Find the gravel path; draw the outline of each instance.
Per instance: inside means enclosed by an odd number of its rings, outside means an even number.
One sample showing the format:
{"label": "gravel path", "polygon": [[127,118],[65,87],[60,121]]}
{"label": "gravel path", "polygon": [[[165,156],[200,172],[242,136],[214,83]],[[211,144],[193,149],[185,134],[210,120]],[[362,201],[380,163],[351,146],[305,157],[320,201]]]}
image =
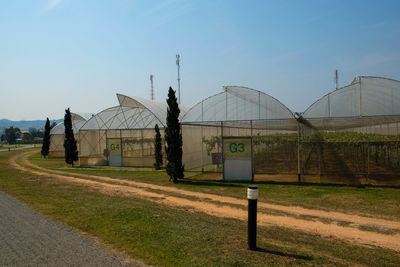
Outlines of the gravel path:
{"label": "gravel path", "polygon": [[130,265],[111,253],[99,248],[91,241],[84,239],[73,232],[71,228],[62,223],[56,222],[51,222],[35,214],[17,200],[0,191],[0,266],[103,266],[128,266]]}

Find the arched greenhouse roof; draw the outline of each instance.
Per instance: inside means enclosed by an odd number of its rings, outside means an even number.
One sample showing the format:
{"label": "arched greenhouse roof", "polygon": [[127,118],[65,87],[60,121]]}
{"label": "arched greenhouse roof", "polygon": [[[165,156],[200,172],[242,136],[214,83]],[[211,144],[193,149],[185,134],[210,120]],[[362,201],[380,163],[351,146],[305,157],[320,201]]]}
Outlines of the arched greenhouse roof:
{"label": "arched greenhouse roof", "polygon": [[268,120],[295,120],[293,113],[284,105],[276,99],[271,96],[260,91],[245,87],[233,86],[224,86],[222,92],[205,99],[194,106],[187,112],[183,118],[183,123],[203,123],[212,122],[235,121]]}
{"label": "arched greenhouse roof", "polygon": [[312,104],[303,114],[303,118],[324,118],[337,117],[335,118],[346,117],[375,116],[383,116],[400,115],[400,81],[385,78],[364,76],[360,76],[355,78],[351,84],[347,86],[334,91],[326,95]]}
{"label": "arched greenhouse roof", "polygon": [[[80,129],[91,116],[89,113],[72,113],[71,111],[71,119],[73,131],[76,135],[78,133]],[[64,122],[61,122],[59,123],[51,129],[50,134],[51,135],[65,134],[65,131]]]}
{"label": "arched greenhouse roof", "polygon": [[302,117],[307,120],[311,121],[314,125],[320,128],[340,128],[361,127],[366,125],[387,123],[400,121],[400,81],[379,77],[363,76],[359,76],[354,79],[350,85],[331,92],[315,102],[303,113]]}
{"label": "arched greenhouse roof", "polygon": [[86,121],[91,118],[93,114],[89,113],[72,113],[71,111],[71,120],[77,120]]}
{"label": "arched greenhouse roof", "polygon": [[[121,129],[139,129],[154,128],[156,123],[161,127],[166,127],[167,105],[165,102],[161,102],[138,98],[137,97],[133,98],[122,94],[116,94],[120,105],[106,109],[95,115],[85,123],[81,130],[98,130]],[[180,116],[180,119],[188,109],[187,107],[179,105],[181,111]]]}

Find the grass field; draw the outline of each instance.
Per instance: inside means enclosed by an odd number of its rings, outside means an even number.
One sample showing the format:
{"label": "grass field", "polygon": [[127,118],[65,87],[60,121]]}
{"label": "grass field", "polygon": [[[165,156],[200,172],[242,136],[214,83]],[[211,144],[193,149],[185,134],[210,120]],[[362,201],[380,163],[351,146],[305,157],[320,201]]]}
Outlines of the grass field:
{"label": "grass field", "polygon": [[[264,202],[289,205],[296,205],[308,208],[312,208],[333,211],[339,211],[368,216],[400,220],[400,188],[366,187],[362,188],[349,186],[309,185],[278,184],[262,182],[258,182],[259,188],[259,200]],[[183,182],[176,185],[170,183],[165,171],[138,171],[132,168],[104,167],[82,168],[71,168],[66,165],[63,159],[49,159],[43,160],[37,152],[30,158],[32,163],[54,170],[61,170],[72,173],[83,173],[93,175],[98,175],[170,186],[199,192],[203,192],[242,198],[246,198],[246,189],[249,183],[232,183],[215,180],[207,179],[210,175],[190,172],[185,173],[185,177],[190,177]]]}
{"label": "grass field", "polygon": [[[345,265],[398,266],[400,262],[400,253],[388,249],[360,246],[274,226],[258,228],[258,251],[247,251],[247,222],[231,219],[225,219],[191,211],[185,208],[175,208],[158,204],[141,198],[105,195],[80,185],[63,182],[57,182],[13,169],[8,163],[8,158],[21,152],[2,152],[0,156],[0,190],[12,195],[52,220],[59,220],[88,234],[97,238],[102,242],[134,258],[138,258],[149,264],[172,266],[197,265],[273,266],[280,265]],[[308,186],[286,185],[260,183],[260,201],[308,207],[318,209],[341,211],[375,217],[400,220],[400,190],[393,188],[362,188],[326,186]],[[199,174],[191,173],[192,177],[188,181],[175,185],[168,182],[168,178],[163,171],[136,171],[132,169],[122,170],[118,168],[92,168],[88,169],[70,168],[60,159],[41,159],[38,152],[31,157],[31,162],[49,169],[66,171],[72,173],[86,173],[169,186],[189,190],[245,198],[247,183],[224,183],[220,181],[211,181]]]}

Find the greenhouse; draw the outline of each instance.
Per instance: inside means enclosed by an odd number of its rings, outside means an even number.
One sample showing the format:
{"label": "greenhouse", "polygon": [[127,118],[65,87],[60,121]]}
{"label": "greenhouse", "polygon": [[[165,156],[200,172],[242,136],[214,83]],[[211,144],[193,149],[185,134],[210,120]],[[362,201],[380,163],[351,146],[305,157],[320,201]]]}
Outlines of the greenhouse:
{"label": "greenhouse", "polygon": [[[50,130],[50,138],[49,157],[56,158],[60,157],[64,157],[64,137],[65,131],[64,122],[60,122]],[[79,113],[79,114],[71,112],[71,119],[75,140],[77,140],[78,148],[79,151],[79,131],[81,127],[85,124],[86,120],[90,118],[91,114],[87,114]]]}
{"label": "greenhouse", "polygon": [[303,114],[301,118],[301,171],[303,176],[313,176],[318,178],[320,182],[329,183],[364,184],[391,185],[400,185],[399,173],[400,169],[400,82],[385,78],[360,76],[355,78],[350,85],[331,92],[312,104]]}
{"label": "greenhouse", "polygon": [[260,91],[244,87],[232,86],[224,86],[222,92],[212,96],[200,102],[191,108],[184,116],[182,122],[183,148],[183,162],[186,170],[217,172],[221,172],[225,180],[254,180],[254,173],[257,179],[280,179],[276,174],[284,174],[287,179],[297,180],[298,168],[298,124],[294,115],[289,109],[276,99]]}
{"label": "greenhouse", "polygon": [[[199,102],[191,108],[181,106],[180,120],[182,124],[183,154],[183,163],[186,171],[210,172],[211,177],[228,181],[266,181],[289,182],[334,183],[351,184],[400,185],[399,175],[400,171],[400,82],[385,78],[360,76],[355,78],[350,85],[333,91],[315,102],[304,112],[296,115],[275,98],[260,91],[245,87],[235,86],[225,86],[222,91]],[[99,165],[145,167],[154,167],[154,128],[157,123],[163,136],[166,125],[167,103],[131,97],[117,94],[119,105],[104,110],[85,121],[76,122],[74,130],[79,129],[79,158],[81,166]],[[56,126],[52,132],[55,139]]]}
{"label": "greenhouse", "polygon": [[[132,98],[121,94],[117,94],[119,105],[106,109],[95,115],[83,125],[79,132],[80,140],[79,158],[81,166],[94,165],[126,166],[139,167],[153,167],[154,163],[154,141],[155,133],[154,128],[157,123],[162,136],[166,125],[167,105],[165,102],[160,102],[138,98]],[[187,109],[185,106],[180,106],[181,112],[180,120]]]}

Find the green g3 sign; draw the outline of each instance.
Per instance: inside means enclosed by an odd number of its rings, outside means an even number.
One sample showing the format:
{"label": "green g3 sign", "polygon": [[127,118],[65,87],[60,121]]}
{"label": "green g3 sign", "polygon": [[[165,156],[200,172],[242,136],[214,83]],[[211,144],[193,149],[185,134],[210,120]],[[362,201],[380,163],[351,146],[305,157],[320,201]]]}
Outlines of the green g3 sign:
{"label": "green g3 sign", "polygon": [[227,159],[240,159],[251,158],[251,139],[249,138],[224,138],[224,158]]}
{"label": "green g3 sign", "polygon": [[232,153],[243,153],[245,151],[244,144],[242,143],[237,143],[233,142],[229,144],[229,151]]}

